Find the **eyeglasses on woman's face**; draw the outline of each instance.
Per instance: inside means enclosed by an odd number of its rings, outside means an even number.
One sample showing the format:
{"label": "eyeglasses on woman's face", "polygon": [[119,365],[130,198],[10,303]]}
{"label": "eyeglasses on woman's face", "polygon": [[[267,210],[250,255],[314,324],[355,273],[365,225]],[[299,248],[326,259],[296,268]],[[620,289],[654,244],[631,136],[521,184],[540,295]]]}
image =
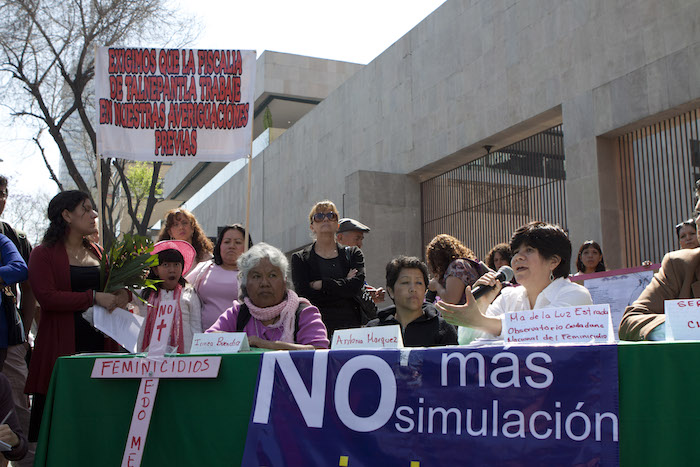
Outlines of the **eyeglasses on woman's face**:
{"label": "eyeglasses on woman's face", "polygon": [[332,211],[328,212],[322,213],[321,212],[315,213],[313,216],[313,221],[318,223],[323,222],[326,218],[330,221],[335,221],[339,218],[338,217],[336,213]]}

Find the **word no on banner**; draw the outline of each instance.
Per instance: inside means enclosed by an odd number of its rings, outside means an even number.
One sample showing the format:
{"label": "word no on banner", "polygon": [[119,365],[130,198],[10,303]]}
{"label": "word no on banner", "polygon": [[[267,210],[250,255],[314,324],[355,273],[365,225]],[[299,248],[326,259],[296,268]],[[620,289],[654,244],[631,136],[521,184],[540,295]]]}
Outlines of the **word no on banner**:
{"label": "word no on banner", "polygon": [[98,152],[103,156],[146,161],[163,161],[183,158],[199,161],[228,161],[245,157],[250,153],[253,121],[256,52],[248,50],[210,50],[102,47],[98,49],[96,60],[96,112],[98,116],[97,135]]}

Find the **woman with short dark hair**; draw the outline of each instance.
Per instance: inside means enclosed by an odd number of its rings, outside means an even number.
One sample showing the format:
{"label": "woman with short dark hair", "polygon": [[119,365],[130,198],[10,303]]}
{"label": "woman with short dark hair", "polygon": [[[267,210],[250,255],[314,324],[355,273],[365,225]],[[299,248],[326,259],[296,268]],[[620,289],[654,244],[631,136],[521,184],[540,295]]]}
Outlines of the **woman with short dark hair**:
{"label": "woman with short dark hair", "polygon": [[378,317],[367,324],[367,327],[393,325],[401,325],[403,344],[408,347],[425,347],[457,344],[457,333],[454,327],[439,316],[433,304],[424,302],[424,297],[428,280],[427,266],[417,257],[400,256],[391,260],[386,267],[386,291],[395,304],[379,312]]}
{"label": "woman with short dark hair", "polygon": [[[510,244],[513,255],[511,263],[517,282],[522,286],[504,288],[496,278],[496,272],[489,272],[476,281],[474,285],[485,285],[493,288],[478,299],[474,299],[469,287],[466,305],[454,305],[440,302],[436,305],[447,321],[460,327],[459,341],[462,345],[478,337],[487,336],[500,336],[503,328],[501,318],[506,312],[556,307],[563,307],[592,304],[592,299],[587,289],[568,280],[572,247],[565,232],[558,226],[541,222],[532,222],[521,227],[514,232]],[[481,332],[463,332],[461,326],[474,329]]]}
{"label": "woman with short dark hair", "polygon": [[700,246],[697,236],[697,228],[695,220],[691,218],[684,221],[676,225],[675,228],[679,242],[680,249],[692,249]]}

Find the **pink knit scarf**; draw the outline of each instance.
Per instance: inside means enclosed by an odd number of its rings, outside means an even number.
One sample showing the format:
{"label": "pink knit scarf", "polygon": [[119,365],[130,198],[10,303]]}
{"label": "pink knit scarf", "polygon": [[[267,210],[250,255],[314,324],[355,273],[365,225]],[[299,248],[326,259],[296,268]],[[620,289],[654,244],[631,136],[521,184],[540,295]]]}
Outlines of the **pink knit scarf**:
{"label": "pink knit scarf", "polygon": [[265,327],[270,328],[282,328],[281,342],[294,343],[294,335],[296,311],[300,303],[307,303],[310,307],[310,303],[306,298],[301,298],[292,290],[287,290],[287,295],[286,299],[274,306],[263,308],[255,306],[246,296],[244,301],[248,308],[252,317],[262,322],[271,320],[280,315],[280,319],[276,322]]}

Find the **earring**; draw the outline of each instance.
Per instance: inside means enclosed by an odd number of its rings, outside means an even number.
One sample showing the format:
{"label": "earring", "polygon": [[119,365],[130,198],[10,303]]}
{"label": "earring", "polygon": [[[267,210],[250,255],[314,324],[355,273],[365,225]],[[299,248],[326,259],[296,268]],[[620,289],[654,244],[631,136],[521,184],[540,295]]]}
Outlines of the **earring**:
{"label": "earring", "polygon": [[554,272],[550,271],[550,275],[549,278],[550,282],[553,282],[555,279],[553,275],[553,273]]}

